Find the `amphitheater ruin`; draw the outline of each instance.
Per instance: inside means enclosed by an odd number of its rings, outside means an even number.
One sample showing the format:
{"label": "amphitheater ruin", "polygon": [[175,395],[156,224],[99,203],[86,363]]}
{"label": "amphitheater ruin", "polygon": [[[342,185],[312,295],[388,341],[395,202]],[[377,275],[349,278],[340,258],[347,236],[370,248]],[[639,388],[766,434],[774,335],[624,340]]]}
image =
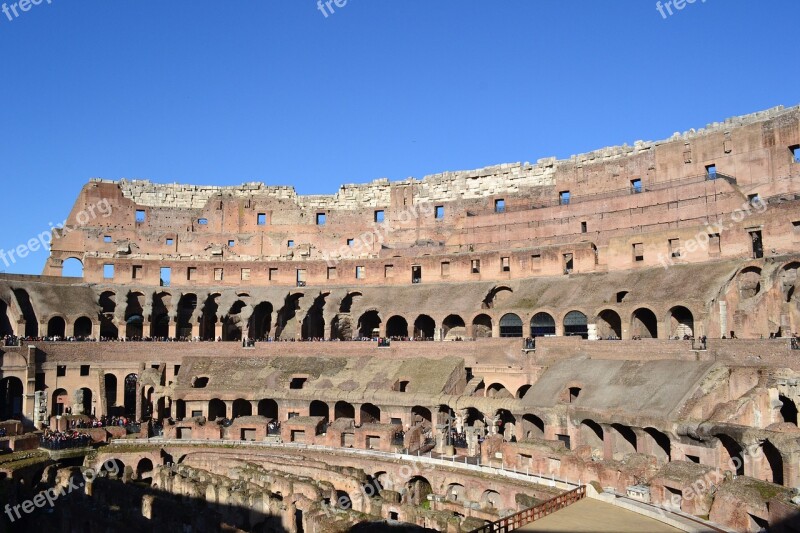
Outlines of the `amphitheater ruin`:
{"label": "amphitheater ruin", "polygon": [[[0,493],[4,506],[0,531],[49,526],[62,531],[238,531],[333,532],[402,527],[452,532],[501,531],[587,497],[686,531],[796,531],[800,499],[800,345],[800,107],[780,107],[677,134],[665,140],[613,147],[571,157],[360,185],[343,185],[334,196],[299,196],[292,187],[248,183],[235,187],[164,185],[138,180],[90,180],[82,189],[65,224],[46,234],[52,248],[41,277],[0,273]],[[72,268],[82,277],[62,276]]]}

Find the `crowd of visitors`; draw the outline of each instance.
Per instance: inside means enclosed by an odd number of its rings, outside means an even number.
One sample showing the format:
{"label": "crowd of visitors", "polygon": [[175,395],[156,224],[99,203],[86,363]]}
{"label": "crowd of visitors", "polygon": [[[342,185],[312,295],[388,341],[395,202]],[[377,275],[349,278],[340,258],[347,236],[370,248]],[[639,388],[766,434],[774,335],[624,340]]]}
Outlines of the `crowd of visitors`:
{"label": "crowd of visitors", "polygon": [[62,432],[58,432],[46,430],[41,436],[40,443],[41,447],[52,450],[58,450],[90,446],[92,440],[90,436],[73,430],[69,430]]}

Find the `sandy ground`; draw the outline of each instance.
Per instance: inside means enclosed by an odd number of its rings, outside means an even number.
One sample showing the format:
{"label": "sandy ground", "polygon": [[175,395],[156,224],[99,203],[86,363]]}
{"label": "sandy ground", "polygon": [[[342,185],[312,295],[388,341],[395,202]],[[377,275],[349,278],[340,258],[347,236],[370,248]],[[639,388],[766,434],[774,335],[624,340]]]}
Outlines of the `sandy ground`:
{"label": "sandy ground", "polygon": [[572,533],[674,533],[680,531],[662,523],[615,506],[591,499],[586,498],[570,506],[522,528],[517,531],[557,532]]}

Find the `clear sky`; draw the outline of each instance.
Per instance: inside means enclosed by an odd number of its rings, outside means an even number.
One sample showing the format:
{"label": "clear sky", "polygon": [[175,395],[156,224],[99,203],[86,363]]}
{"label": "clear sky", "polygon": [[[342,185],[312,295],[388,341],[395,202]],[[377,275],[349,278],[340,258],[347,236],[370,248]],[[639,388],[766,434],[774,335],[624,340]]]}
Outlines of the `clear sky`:
{"label": "clear sky", "polygon": [[[229,185],[252,181],[294,185],[300,194],[334,193],[341,184],[366,182],[383,176],[394,180],[552,156],[565,157],[610,145],[666,138],[672,133],[779,105],[800,104],[798,48],[798,0],[697,0],[677,11],[672,2],[662,15],[651,0],[401,0],[350,0],[323,16],[315,0],[48,0],[23,12],[15,1],[6,0],[8,15],[0,13],[0,183],[2,187],[0,249],[13,249],[66,217],[82,185],[92,177],[149,179],[156,182]],[[48,252],[37,252],[1,271],[40,274]]]}

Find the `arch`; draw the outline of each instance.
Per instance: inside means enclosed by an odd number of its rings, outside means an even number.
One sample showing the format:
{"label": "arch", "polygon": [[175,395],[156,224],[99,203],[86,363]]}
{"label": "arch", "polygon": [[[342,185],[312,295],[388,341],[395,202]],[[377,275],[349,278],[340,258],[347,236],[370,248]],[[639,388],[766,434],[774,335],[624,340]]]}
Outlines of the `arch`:
{"label": "arch", "polygon": [[99,298],[98,303],[101,309],[100,318],[100,337],[106,339],[118,339],[119,333],[117,326],[114,322],[115,318],[115,313],[117,305],[115,300],[116,294],[112,291],[103,291]]}
{"label": "arch", "polygon": [[231,307],[223,319],[222,338],[223,341],[242,341],[244,321],[243,317],[247,304],[241,300],[237,300]]}
{"label": "arch", "polygon": [[505,386],[500,383],[491,383],[486,389],[485,393],[486,397],[502,399],[513,398],[513,395],[507,390]]}
{"label": "arch", "polygon": [[721,453],[720,462],[723,468],[727,468],[739,475],[745,475],[744,464],[744,451],[742,446],[730,436],[723,434],[718,434],[714,436],[717,437],[722,445],[724,453]]}
{"label": "arch", "polygon": [[86,387],[84,387],[77,390],[74,397],[73,414],[95,415],[93,404],[94,397],[92,390]]}
{"label": "arch", "polygon": [[144,329],[144,318],[140,315],[134,315],[126,319],[126,338],[132,339],[137,338],[143,338]]}
{"label": "arch", "polygon": [[360,409],[361,423],[380,423],[381,419],[381,409],[377,406],[371,403],[366,403],[361,405]]}
{"label": "arch", "polygon": [[51,412],[53,416],[57,416],[62,415],[66,412],[66,408],[70,406],[68,393],[64,388],[60,388],[55,390],[52,394]]}
{"label": "arch", "polygon": [[57,337],[63,339],[66,335],[66,323],[64,318],[60,316],[56,316],[51,318],[48,322],[47,337]]}
{"label": "arch", "polygon": [[252,416],[252,406],[251,402],[243,399],[238,399],[233,402],[232,409],[232,419],[243,417]]}
{"label": "arch", "polygon": [[418,316],[414,323],[414,338],[417,339],[428,340],[434,338],[436,326],[435,321],[430,316],[422,314]]}
{"label": "arch", "polygon": [[358,334],[360,338],[373,338],[378,336],[378,332],[375,330],[379,330],[382,321],[377,310],[370,310],[361,315],[358,320]]}
{"label": "arch", "polygon": [[408,321],[402,316],[397,315],[390,317],[387,321],[386,332],[386,336],[392,338],[408,338]]}
{"label": "arch", "polygon": [[693,337],[695,328],[693,315],[689,309],[683,306],[675,306],[670,309],[668,313],[669,337],[676,337],[681,339],[687,337]]}
{"label": "arch", "polygon": [[493,333],[492,330],[493,326],[491,317],[486,314],[479,314],[472,320],[473,338],[491,338]]}
{"label": "arch", "polygon": [[757,296],[761,291],[761,286],[762,270],[759,268],[754,266],[750,266],[742,269],[737,276],[737,285],[741,299],[747,299]]}
{"label": "arch", "polygon": [[141,480],[147,478],[151,478],[153,473],[154,467],[152,460],[148,458],[142,458],[137,464],[136,469],[136,473],[137,479]]}
{"label": "arch", "polygon": [[153,293],[151,307],[151,325],[150,337],[164,339],[169,338],[170,320],[170,311],[172,307],[172,295],[168,292]]}
{"label": "arch", "polygon": [[83,316],[76,320],[73,326],[73,336],[77,338],[91,338],[93,329],[93,324],[90,318]]}
{"label": "arch", "polygon": [[126,338],[132,338],[143,337],[144,333],[143,329],[144,317],[145,296],[140,292],[130,291],[127,296],[126,309],[124,318],[126,323]]}
{"label": "arch", "polygon": [[430,409],[420,406],[414,406],[411,411],[412,415],[412,422],[411,426],[413,427],[418,425],[422,425],[428,427],[432,424],[432,415]]}
{"label": "arch", "polygon": [[39,337],[39,329],[38,320],[30,299],[29,294],[23,289],[14,289],[13,291],[19,307],[25,321],[25,331],[24,335],[27,337]]}
{"label": "arch", "polygon": [[201,335],[202,340],[216,340],[216,324],[218,323],[219,301],[221,295],[217,293],[215,294],[210,294],[206,299],[203,305],[201,319]]}
{"label": "arch", "polygon": [[215,398],[209,401],[208,408],[208,421],[214,421],[220,419],[227,418],[227,407],[224,401]]}
{"label": "arch", "polygon": [[431,483],[424,476],[413,476],[405,485],[405,489],[403,498],[404,502],[412,505],[419,506],[428,501],[428,495],[432,494],[433,492]]}
{"label": "arch", "polygon": [[62,271],[61,276],[67,278],[84,278],[84,267],[83,262],[79,259],[75,257],[69,257],[63,261],[62,266]]}
{"label": "arch", "polygon": [[6,377],[0,381],[0,420],[5,420],[15,418],[21,418],[23,411],[23,383],[19,378],[13,377]]}
{"label": "arch", "polygon": [[180,421],[186,419],[186,404],[185,400],[181,399],[175,399],[175,418]]}
{"label": "arch", "polygon": [[126,416],[130,417],[135,416],[136,410],[136,400],[137,394],[138,376],[132,373],[125,376],[124,387],[124,407]]}
{"label": "arch", "polygon": [[259,401],[257,408],[258,408],[258,415],[275,420],[278,420],[279,416],[279,410],[278,405],[276,401],[272,399],[263,399]]}
{"label": "arch", "polygon": [[545,424],[543,420],[535,414],[529,413],[523,415],[522,422],[523,435],[525,439],[536,438],[544,438],[545,432]]}
{"label": "arch", "polygon": [[339,312],[347,314],[351,313],[353,304],[357,303],[362,297],[362,293],[358,292],[353,292],[347,294],[342,300],[340,304]]}
{"label": "arch", "polygon": [[324,310],[328,293],[323,293],[316,297],[313,304],[306,314],[302,324],[301,332],[302,338],[307,340],[312,339],[323,339],[325,335],[325,327]]}
{"label": "arch", "polygon": [[671,442],[668,435],[652,427],[647,427],[643,429],[645,437],[644,442],[645,448],[644,452],[654,456],[659,460],[663,462],[667,462],[671,461]]}
{"label": "arch", "polygon": [[615,433],[612,445],[612,452],[615,456],[614,458],[622,459],[625,455],[637,453],[637,447],[638,443],[636,434],[631,427],[618,423],[616,423],[611,425]]}
{"label": "arch", "polygon": [[249,338],[253,340],[264,340],[268,339],[272,328],[272,315],[274,311],[274,306],[269,301],[265,301],[258,304],[254,309],[249,321]]}
{"label": "arch", "polygon": [[310,402],[309,411],[310,416],[322,416],[327,422],[329,419],[330,410],[327,403],[317,400]]}
{"label": "arch", "polygon": [[651,310],[647,308],[640,308],[635,310],[634,310],[631,316],[631,334],[633,337],[648,338],[654,339],[658,338],[657,331],[658,327],[657,324],[658,322],[655,313]]}
{"label": "arch", "polygon": [[798,409],[794,401],[783,395],[779,395],[779,400],[781,404],[780,414],[783,422],[792,424],[796,426],[798,425]]}
{"label": "arch", "polygon": [[512,289],[506,286],[497,286],[488,292],[482,303],[482,309],[493,309],[500,303],[511,297],[513,293]]}
{"label": "arch", "polygon": [[101,472],[105,472],[109,478],[116,479],[122,479],[124,475],[125,471],[125,464],[121,460],[114,458],[105,460],[103,463],[100,470]]}
{"label": "arch", "polygon": [[337,419],[344,418],[355,419],[355,408],[351,403],[343,401],[337,401],[334,407],[334,420],[339,420]]}
{"label": "arch", "polygon": [[301,306],[301,300],[305,295],[302,293],[294,293],[286,296],[283,306],[278,310],[274,327],[274,337],[277,339],[294,339],[301,334],[301,325],[297,316],[297,312]]}
{"label": "arch", "polygon": [[445,339],[450,340],[457,338],[464,338],[466,335],[466,325],[463,319],[457,315],[453,314],[446,317],[442,323],[443,335]]}
{"label": "arch", "polygon": [[499,510],[502,504],[502,499],[500,495],[497,491],[491,490],[485,490],[481,497],[481,502],[483,505],[492,507]]}
{"label": "arch", "polygon": [[466,415],[464,419],[464,425],[468,427],[486,427],[485,419],[485,415],[479,409],[472,407],[466,408]]}
{"label": "arch", "polygon": [[114,412],[117,405],[118,396],[117,391],[118,381],[116,375],[107,372],[104,376],[104,383],[106,406],[106,412],[109,414],[122,414]]}
{"label": "arch", "polygon": [[448,500],[454,502],[463,502],[467,500],[467,494],[466,489],[463,484],[457,483],[450,483],[447,487],[445,495]]}
{"label": "arch", "polygon": [[192,293],[182,294],[178,302],[176,318],[176,336],[182,339],[193,337],[193,321],[198,305],[198,299],[196,294]]}
{"label": "arch", "polygon": [[529,384],[525,384],[518,388],[518,389],[515,395],[515,398],[519,399],[523,398],[528,391],[533,386]]}
{"label": "arch", "polygon": [[615,311],[611,309],[606,309],[598,313],[596,320],[597,334],[600,339],[622,339],[622,323],[620,315]]}
{"label": "arch", "polygon": [[574,310],[569,312],[565,315],[563,320],[564,330],[564,336],[579,336],[585,339],[588,339],[588,320],[585,314],[576,310]]}
{"label": "arch", "polygon": [[765,440],[761,446],[766,463],[762,462],[762,479],[780,485],[784,485],[784,479],[783,466],[784,462],[780,452],[769,440]]}
{"label": "arch", "polygon": [[8,305],[5,300],[0,299],[0,337],[4,337],[10,335],[14,335],[14,329],[10,318],[8,314]]}
{"label": "arch", "polygon": [[581,443],[589,446],[596,450],[600,450],[602,452],[604,448],[604,433],[603,428],[593,420],[587,419],[582,421],[579,428],[580,432]]}
{"label": "arch", "polygon": [[536,338],[534,337],[552,336],[556,335],[556,322],[551,314],[544,312],[538,312],[531,318],[530,325],[530,336]]}
{"label": "arch", "polygon": [[522,321],[520,317],[513,313],[507,313],[500,320],[500,337],[523,337],[523,332]]}

